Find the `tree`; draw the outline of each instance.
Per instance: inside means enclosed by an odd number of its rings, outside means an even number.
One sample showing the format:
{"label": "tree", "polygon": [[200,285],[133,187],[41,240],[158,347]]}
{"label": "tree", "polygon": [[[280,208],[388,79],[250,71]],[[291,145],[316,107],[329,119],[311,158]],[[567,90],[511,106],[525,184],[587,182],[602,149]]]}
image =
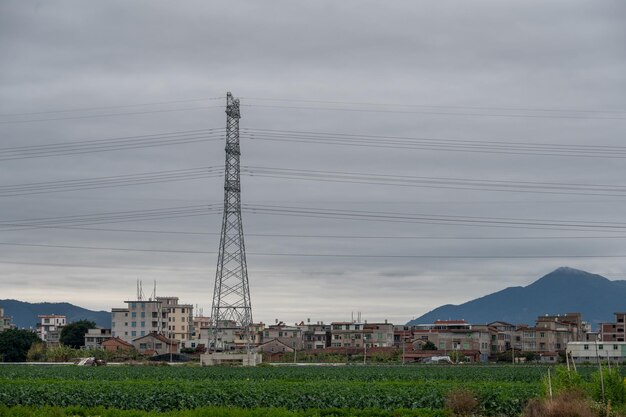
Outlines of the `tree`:
{"label": "tree", "polygon": [[34,343],[40,342],[37,334],[29,330],[10,329],[0,333],[0,359],[7,362],[21,362],[25,361],[29,350]]}
{"label": "tree", "polygon": [[85,342],[84,337],[88,330],[96,328],[95,322],[86,320],[80,320],[75,322],[74,322],[67,325],[62,329],[60,338],[60,342],[64,345],[77,349],[84,346]]}
{"label": "tree", "polygon": [[422,350],[437,350],[437,348],[435,344],[431,341],[428,341],[422,345]]}

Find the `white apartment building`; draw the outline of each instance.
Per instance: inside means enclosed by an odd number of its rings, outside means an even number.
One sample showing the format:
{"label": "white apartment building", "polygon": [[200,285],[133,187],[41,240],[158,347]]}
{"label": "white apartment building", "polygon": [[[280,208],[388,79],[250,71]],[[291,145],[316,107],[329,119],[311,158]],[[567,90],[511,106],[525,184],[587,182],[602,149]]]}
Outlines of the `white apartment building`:
{"label": "white apartment building", "polygon": [[612,362],[617,362],[626,363],[626,342],[606,341],[577,341],[567,343],[567,353],[569,353],[575,362],[587,362],[594,363],[598,361],[598,360],[604,362],[608,360]]}
{"label": "white apartment building", "polygon": [[36,325],[38,335],[41,340],[53,344],[58,343],[61,329],[67,324],[66,316],[62,315],[53,315],[38,315],[38,321]]}
{"label": "white apartment building", "polygon": [[193,333],[193,306],[189,304],[179,304],[179,297],[156,297],[157,301],[160,301],[162,310],[167,316],[167,336],[175,340],[182,341],[192,339]]}
{"label": "white apartment building", "polygon": [[111,316],[111,337],[118,337],[127,342],[132,342],[132,340],[149,334],[153,332],[162,333],[167,330],[167,312],[163,311],[161,301],[155,300],[134,300],[130,301],[125,301],[127,308],[113,308]]}

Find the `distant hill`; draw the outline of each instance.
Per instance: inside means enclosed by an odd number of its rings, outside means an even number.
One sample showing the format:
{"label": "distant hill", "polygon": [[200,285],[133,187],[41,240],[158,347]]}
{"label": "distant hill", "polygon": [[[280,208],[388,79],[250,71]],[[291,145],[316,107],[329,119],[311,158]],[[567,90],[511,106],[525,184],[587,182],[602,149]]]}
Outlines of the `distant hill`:
{"label": "distant hill", "polygon": [[561,267],[525,287],[510,287],[495,293],[484,296],[460,305],[443,305],[409,322],[408,325],[433,323],[435,320],[462,319],[474,324],[484,324],[494,321],[504,321],[514,324],[534,324],[538,315],[553,314],[562,314],[570,312],[581,312],[584,320],[596,327],[598,323],[614,321],[614,312],[626,311],[626,281],[612,281],[599,275],[566,267]]}
{"label": "distant hill", "polygon": [[107,328],[111,328],[111,316],[110,312],[102,311],[94,311],[83,308],[67,303],[31,303],[8,299],[0,299],[0,307],[3,307],[7,316],[11,316],[15,325],[20,328],[28,328],[36,326],[38,315],[51,314],[65,315],[69,323],[83,319],[94,321],[100,327]]}

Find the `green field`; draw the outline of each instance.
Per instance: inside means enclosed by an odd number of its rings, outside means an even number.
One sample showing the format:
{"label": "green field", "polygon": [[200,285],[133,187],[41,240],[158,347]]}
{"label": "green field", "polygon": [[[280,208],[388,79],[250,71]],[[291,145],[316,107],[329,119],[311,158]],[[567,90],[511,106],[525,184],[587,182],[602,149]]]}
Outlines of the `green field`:
{"label": "green field", "polygon": [[[104,367],[47,366],[0,365],[0,404],[9,407],[20,406],[97,407],[154,412],[170,412],[174,410],[192,410],[204,407],[231,407],[243,409],[242,416],[260,408],[282,409],[287,410],[284,415],[339,415],[324,414],[324,410],[341,409],[363,410],[382,410],[380,415],[436,415],[431,413],[415,414],[390,413],[390,410],[404,409],[413,410],[421,409],[442,410],[447,393],[460,387],[470,390],[477,396],[481,415],[519,415],[528,399],[540,396],[543,389],[541,381],[549,368],[542,366],[349,366],[327,367],[318,366],[238,368],[230,367],[110,366]],[[586,378],[592,371],[583,368],[580,373]],[[231,415],[218,413],[213,409],[213,415]]]}

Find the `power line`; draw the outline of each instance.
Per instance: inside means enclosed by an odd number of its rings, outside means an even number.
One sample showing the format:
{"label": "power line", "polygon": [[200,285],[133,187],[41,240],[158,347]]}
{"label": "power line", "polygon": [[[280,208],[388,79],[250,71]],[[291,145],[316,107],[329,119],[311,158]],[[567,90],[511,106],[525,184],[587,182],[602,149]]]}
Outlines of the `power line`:
{"label": "power line", "polygon": [[121,187],[178,181],[220,177],[222,176],[223,167],[204,167],[176,170],[156,171],[143,173],[80,179],[43,182],[0,186],[0,197],[16,196],[38,194],[107,188]]}
{"label": "power line", "polygon": [[399,114],[422,114],[448,116],[481,117],[519,118],[561,119],[565,119],[582,120],[586,119],[601,120],[626,120],[626,117],[610,116],[601,117],[597,116],[571,115],[526,114],[499,113],[459,112],[430,111],[422,110],[395,110],[333,107],[296,106],[278,105],[246,104],[242,102],[242,106],[248,107],[265,108],[305,110],[312,110],[354,112],[376,113]]}
{"label": "power line", "polygon": [[93,118],[112,117],[117,116],[138,115],[151,114],[197,110],[203,110],[215,108],[223,108],[223,106],[202,106],[200,107],[192,107],[172,109],[149,110],[145,111],[125,112],[111,113],[87,115],[75,116],[70,116],[54,118],[27,119],[15,120],[4,120],[0,121],[0,124],[12,124],[36,122],[83,119]]}
{"label": "power line", "polygon": [[[550,255],[433,255],[403,255],[395,254],[391,255],[385,254],[341,254],[333,253],[329,254],[321,253],[294,253],[272,252],[249,252],[248,255],[259,256],[302,257],[320,257],[343,258],[400,258],[423,259],[550,259],[573,258],[626,258],[626,255],[572,255],[568,254]],[[18,243],[0,242],[0,245],[52,248],[96,250],[164,253],[185,254],[217,254],[217,252],[211,251],[203,251],[160,249],[140,248],[100,247],[73,245],[32,244],[22,243]]]}
{"label": "power line", "polygon": [[[354,239],[383,240],[387,239],[396,240],[577,240],[626,239],[626,235],[598,236],[583,236],[579,235],[573,236],[467,236],[415,235],[411,236],[405,235],[345,235],[335,234],[331,235],[309,234],[254,233],[246,233],[246,236],[261,237],[287,238],[290,239],[294,238],[301,239],[311,238],[318,239]],[[54,229],[76,231],[97,231],[101,232],[153,234],[187,235],[192,236],[217,236],[221,234],[217,232],[205,232],[173,230],[133,229],[101,228],[69,226],[40,226],[36,229]]]}
{"label": "power line", "polygon": [[626,187],[618,185],[567,183],[541,182],[471,179],[440,177],[409,176],[405,175],[376,174],[356,172],[311,170],[249,166],[244,168],[246,173],[255,177],[346,183],[355,184],[380,185],[427,188],[460,189],[483,191],[500,191],[505,192],[530,193],[567,194],[593,196],[623,196],[626,191]]}
{"label": "power line", "polygon": [[0,161],[22,159],[82,154],[154,147],[159,146],[167,146],[200,142],[221,140],[222,128],[191,131],[121,137],[97,140],[91,140],[39,145],[5,148],[0,148]]}
{"label": "power line", "polygon": [[589,230],[618,231],[626,228],[626,223],[615,223],[590,221],[580,222],[540,219],[529,219],[494,217],[489,218],[476,216],[458,216],[433,214],[361,211],[337,209],[290,207],[245,204],[243,209],[254,214],[261,214],[349,220],[372,221],[398,223],[418,223],[482,227],[496,227],[555,230]]}
{"label": "power line", "polygon": [[515,143],[442,139],[422,138],[402,138],[390,136],[357,135],[305,132],[301,133],[285,131],[245,130],[243,137],[249,140],[257,140],[315,144],[348,146],[370,148],[419,150],[434,151],[461,152],[488,154],[503,154],[541,156],[598,158],[626,159],[626,151],[625,147],[603,146],[566,145],[552,144],[548,145],[531,143]]}
{"label": "power line", "polygon": [[161,219],[177,218],[201,216],[209,214],[217,214],[221,213],[221,208],[219,204],[209,204],[207,205],[181,206],[156,209],[150,209],[134,210],[77,215],[15,220],[2,222],[0,226],[9,228],[2,231],[15,231],[27,229],[55,226],[90,225],[108,223],[115,223],[135,221],[143,221]]}
{"label": "power line", "polygon": [[57,110],[37,111],[33,112],[11,113],[0,114],[0,117],[20,116],[29,115],[49,114],[86,111],[103,110],[126,108],[150,106],[157,105],[172,104],[192,102],[203,101],[210,101],[224,99],[226,98],[222,96],[223,97],[213,97],[177,100],[165,101],[161,101],[145,103],[120,105],[93,107],[72,108]]}
{"label": "power line", "polygon": [[579,113],[597,113],[620,114],[626,114],[626,110],[608,110],[564,108],[542,108],[520,107],[494,106],[485,106],[431,105],[403,103],[387,103],[365,102],[357,102],[334,100],[316,100],[306,99],[276,98],[245,97],[241,100],[271,101],[294,102],[325,104],[355,105],[362,106],[395,107],[407,108],[408,107],[424,108],[449,109],[493,110],[544,112]]}

